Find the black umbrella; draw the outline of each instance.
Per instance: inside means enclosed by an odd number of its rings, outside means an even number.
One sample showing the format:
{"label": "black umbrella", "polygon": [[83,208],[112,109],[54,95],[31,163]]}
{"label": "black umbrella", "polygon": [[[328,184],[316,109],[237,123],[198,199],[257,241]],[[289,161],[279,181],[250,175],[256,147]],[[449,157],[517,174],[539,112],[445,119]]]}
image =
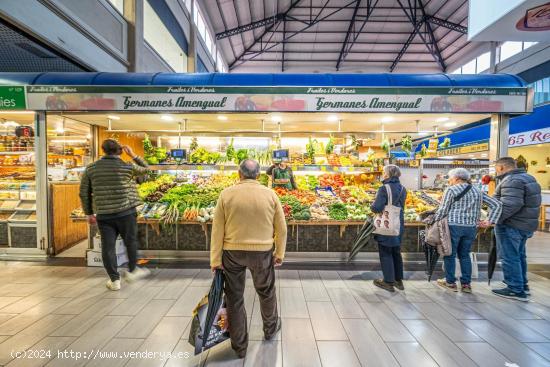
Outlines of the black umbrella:
{"label": "black umbrella", "polygon": [[420,240],[422,244],[425,256],[426,262],[426,273],[428,277],[428,281],[431,281],[432,276],[438,261],[440,255],[438,254],[437,247],[427,244],[424,239],[425,237],[425,231],[420,231]]}
{"label": "black umbrella", "polygon": [[369,217],[362,226],[354,240],[352,248],[349,253],[347,261],[350,262],[358,253],[361,249],[367,245],[370,238],[375,229],[372,222],[372,218]]}
{"label": "black umbrella", "polygon": [[496,266],[497,260],[497,248],[496,239],[494,234],[493,232],[492,241],[492,246],[489,254],[488,261],[488,284],[490,285]]}
{"label": "black umbrella", "polygon": [[223,271],[220,269],[216,269],[214,277],[208,296],[208,309],[206,315],[204,327],[203,332],[203,350],[209,348],[208,342],[208,338],[213,325],[214,321],[221,306],[223,302],[223,290],[224,280]]}

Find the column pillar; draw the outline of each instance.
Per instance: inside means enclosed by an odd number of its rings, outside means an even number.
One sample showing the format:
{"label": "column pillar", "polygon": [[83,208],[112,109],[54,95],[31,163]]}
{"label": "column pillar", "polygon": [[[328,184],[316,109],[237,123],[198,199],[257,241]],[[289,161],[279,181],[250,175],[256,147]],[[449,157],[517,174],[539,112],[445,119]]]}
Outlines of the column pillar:
{"label": "column pillar", "polygon": [[196,73],[196,36],[197,38],[196,26],[193,18],[196,4],[195,5],[195,0],[191,0],[191,6],[189,24],[190,25],[189,30],[188,48],[187,55],[187,73]]}
{"label": "column pillar", "polygon": [[128,61],[129,63],[128,72],[138,72],[143,70],[140,57],[143,55],[143,48],[145,47],[144,40],[144,5],[143,0],[124,0],[124,16],[128,25]]}
{"label": "column pillar", "polygon": [[47,251],[48,255],[52,253],[49,247],[49,228],[48,217],[49,207],[48,202],[49,198],[48,191],[47,166],[47,141],[46,118],[46,113],[43,111],[35,113],[35,167],[36,173],[35,177],[36,193],[37,234],[37,248],[41,250]]}
{"label": "column pillar", "polygon": [[490,62],[489,73],[493,74],[496,73],[497,56],[498,46],[497,48],[498,43],[494,41],[490,41]]}
{"label": "column pillar", "polygon": [[494,114],[491,116],[490,135],[490,145],[489,158],[492,163],[499,158],[503,157],[508,156],[508,148],[509,126],[509,115],[503,114]]}

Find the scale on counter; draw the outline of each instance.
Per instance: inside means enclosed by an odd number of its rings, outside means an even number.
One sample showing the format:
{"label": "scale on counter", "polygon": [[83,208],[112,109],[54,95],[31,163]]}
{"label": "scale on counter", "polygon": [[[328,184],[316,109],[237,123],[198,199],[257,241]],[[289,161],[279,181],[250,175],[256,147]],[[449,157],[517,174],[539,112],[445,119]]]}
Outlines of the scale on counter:
{"label": "scale on counter", "polygon": [[185,149],[171,149],[170,154],[170,155],[174,160],[177,164],[181,164],[182,162],[186,161],[187,156],[186,151]]}
{"label": "scale on counter", "polygon": [[272,154],[273,161],[276,162],[288,162],[289,160],[289,150],[287,149],[281,149],[279,150],[274,150]]}

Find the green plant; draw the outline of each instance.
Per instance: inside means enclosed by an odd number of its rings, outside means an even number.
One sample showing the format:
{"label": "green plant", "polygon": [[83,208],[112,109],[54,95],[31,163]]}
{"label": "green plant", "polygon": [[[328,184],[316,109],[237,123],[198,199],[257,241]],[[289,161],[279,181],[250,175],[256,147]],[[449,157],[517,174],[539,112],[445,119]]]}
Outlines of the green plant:
{"label": "green plant", "polygon": [[412,137],[409,135],[405,135],[404,137],[403,135],[401,142],[401,147],[404,152],[409,153],[412,151]]}
{"label": "green plant", "polygon": [[197,137],[193,137],[192,142],[191,140],[190,149],[189,147],[190,152],[191,152],[195,151],[198,147],[198,141]]}
{"label": "green plant", "polygon": [[427,154],[427,148],[425,144],[422,144],[421,148],[419,153],[420,157],[425,157]]}
{"label": "green plant", "polygon": [[447,137],[448,138],[446,138],[439,144],[439,148],[442,149],[448,148],[451,144],[451,139]]}
{"label": "green plant", "polygon": [[325,148],[326,155],[327,154],[332,154],[334,150],[334,140],[332,135],[331,134],[328,142]]}
{"label": "green plant", "polygon": [[311,160],[312,164],[314,164],[315,156],[315,146],[316,140],[313,140],[310,135],[308,144],[306,144],[306,153],[309,159]]}
{"label": "green plant", "polygon": [[386,138],[385,137],[381,143],[380,147],[387,153],[391,152],[390,151],[390,143],[388,139]]}

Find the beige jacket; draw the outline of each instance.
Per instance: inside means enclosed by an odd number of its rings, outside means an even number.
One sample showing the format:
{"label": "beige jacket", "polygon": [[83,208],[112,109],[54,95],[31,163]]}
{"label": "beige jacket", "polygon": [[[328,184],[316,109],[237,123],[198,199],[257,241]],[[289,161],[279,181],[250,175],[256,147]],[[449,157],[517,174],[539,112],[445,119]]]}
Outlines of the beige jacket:
{"label": "beige jacket", "polygon": [[212,267],[220,266],[222,262],[222,250],[263,251],[270,251],[275,244],[274,256],[283,260],[285,254],[287,235],[287,228],[284,213],[280,202],[274,191],[262,185],[257,180],[244,180],[239,183],[222,191],[217,203],[214,215],[211,242],[210,263]]}

